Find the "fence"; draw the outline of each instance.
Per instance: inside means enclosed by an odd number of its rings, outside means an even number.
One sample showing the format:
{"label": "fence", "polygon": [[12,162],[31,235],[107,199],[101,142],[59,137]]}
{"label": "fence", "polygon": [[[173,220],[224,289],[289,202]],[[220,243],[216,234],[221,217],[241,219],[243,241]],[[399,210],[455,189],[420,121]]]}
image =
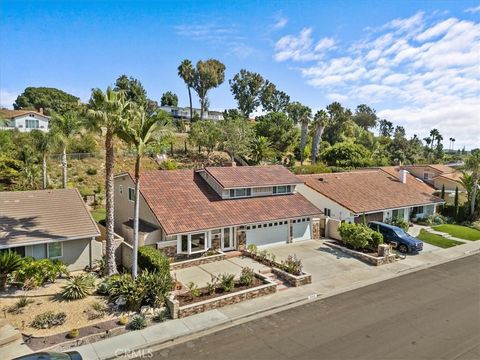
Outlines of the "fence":
{"label": "fence", "polygon": [[[94,153],[68,153],[67,155],[67,159],[70,160],[82,160],[88,158],[95,158],[99,157],[99,155]],[[61,161],[63,154],[51,154],[50,153],[49,158],[53,160]]]}

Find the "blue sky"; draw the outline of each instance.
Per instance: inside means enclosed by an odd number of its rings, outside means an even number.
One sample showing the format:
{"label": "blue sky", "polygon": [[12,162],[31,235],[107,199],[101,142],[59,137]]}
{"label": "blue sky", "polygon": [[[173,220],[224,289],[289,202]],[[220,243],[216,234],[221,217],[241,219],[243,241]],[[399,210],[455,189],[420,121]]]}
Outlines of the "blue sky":
{"label": "blue sky", "polygon": [[[18,94],[27,86],[47,86],[60,88],[87,100],[93,87],[106,88],[121,73],[141,79],[151,98],[158,100],[164,91],[171,90],[178,94],[182,105],[187,105],[187,93],[184,85],[177,75],[177,65],[185,58],[195,61],[214,57],[226,63],[228,80],[242,68],[258,72],[289,94],[294,99],[319,110],[336,99],[349,108],[363,102],[373,106],[381,116],[406,127],[409,135],[417,134],[423,138],[432,127],[438,127],[445,138],[456,137],[455,146],[480,147],[480,106],[479,102],[480,58],[480,1],[189,1],[17,1],[1,0],[0,9],[0,105],[9,107]],[[220,110],[235,107],[226,81],[221,87],[212,91],[210,97],[211,108]]]}

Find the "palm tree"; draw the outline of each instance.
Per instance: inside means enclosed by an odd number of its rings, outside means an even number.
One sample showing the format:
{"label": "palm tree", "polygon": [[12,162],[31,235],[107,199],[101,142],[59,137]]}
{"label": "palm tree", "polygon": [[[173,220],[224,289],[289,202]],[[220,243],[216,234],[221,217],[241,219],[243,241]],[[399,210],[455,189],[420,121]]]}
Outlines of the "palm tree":
{"label": "palm tree", "polygon": [[134,172],[135,188],[134,211],[133,241],[132,274],[134,278],[137,276],[137,263],[139,232],[139,205],[140,183],[141,160],[145,155],[149,145],[156,142],[160,142],[161,138],[171,134],[170,121],[169,116],[164,111],[160,111],[150,117],[143,108],[130,104],[131,108],[128,111],[128,115],[118,130],[117,135],[127,144],[132,146],[135,150],[135,168]]}
{"label": "palm tree", "polygon": [[181,62],[178,68],[178,76],[182,78],[186,84],[187,86],[189,96],[190,114],[190,121],[192,121],[193,117],[193,110],[192,101],[191,90],[193,83],[195,74],[195,70],[190,60],[186,59]]}
{"label": "palm tree", "polygon": [[300,114],[299,123],[300,121],[301,127],[301,134],[300,151],[300,155],[301,165],[303,165],[304,157],[304,151],[306,146],[308,130],[308,127],[311,120],[311,109],[308,107],[304,106]]}
{"label": "palm tree", "polygon": [[438,136],[440,136],[440,134],[438,130],[434,128],[430,132],[431,144],[430,142],[432,150],[434,145],[434,144]]}
{"label": "palm tree", "polygon": [[473,187],[471,197],[470,208],[470,212],[471,216],[474,216],[475,206],[480,177],[480,149],[475,149],[477,150],[472,151],[471,155],[467,159],[465,163],[465,169],[471,172],[473,183]]}
{"label": "palm tree", "polygon": [[316,159],[319,151],[319,147],[322,135],[328,120],[328,113],[324,110],[320,110],[316,112],[312,125],[314,131],[312,144],[311,155],[311,160],[312,164],[316,164]]}
{"label": "palm tree", "polygon": [[115,162],[114,145],[114,138],[117,132],[123,124],[125,120],[127,103],[125,99],[125,95],[123,91],[115,91],[108,87],[105,93],[99,89],[94,89],[91,96],[88,113],[89,117],[88,127],[104,135],[105,157],[105,168],[106,214],[106,256],[107,262],[105,271],[107,276],[116,273],[114,241],[114,186],[113,179]]}
{"label": "palm tree", "polygon": [[31,133],[36,151],[41,154],[42,158],[42,188],[46,189],[48,185],[47,168],[47,157],[53,144],[53,135],[49,132],[45,132],[35,129],[31,131]]}
{"label": "palm tree", "polygon": [[21,256],[14,252],[8,250],[0,254],[0,290],[3,290],[5,287],[8,275],[15,271],[20,269],[22,265],[22,260]]}
{"label": "palm tree", "polygon": [[267,137],[263,136],[259,136],[252,141],[251,148],[251,155],[255,164],[258,164],[264,160],[269,158],[269,157],[273,156],[273,151],[271,147],[271,142]]}
{"label": "palm tree", "polygon": [[54,114],[51,121],[51,130],[54,141],[62,147],[62,157],[63,179],[63,188],[67,188],[68,179],[67,176],[68,169],[67,158],[67,149],[73,137],[81,133],[80,131],[84,124],[83,120],[79,116],[78,112],[70,111],[62,115],[60,114]]}

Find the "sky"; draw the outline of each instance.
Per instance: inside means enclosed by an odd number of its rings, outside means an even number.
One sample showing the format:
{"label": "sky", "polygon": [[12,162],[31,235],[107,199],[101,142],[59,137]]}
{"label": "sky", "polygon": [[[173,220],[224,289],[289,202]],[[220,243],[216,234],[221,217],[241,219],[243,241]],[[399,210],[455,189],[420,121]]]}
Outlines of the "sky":
{"label": "sky", "polygon": [[49,1],[1,0],[0,8],[0,106],[11,108],[16,97],[28,86],[57,87],[87,101],[92,88],[107,88],[121,73],[138,78],[146,89],[150,98],[159,101],[163,92],[172,91],[179,95],[180,106],[188,106],[188,94],[185,85],[177,75],[177,67],[184,58],[195,61],[215,58],[226,64],[226,82],[209,94],[211,110],[237,107],[227,83],[241,68],[257,72],[290,95],[291,99],[309,106],[316,112],[335,100],[352,109],[363,103],[375,108],[379,117],[405,127],[409,136],[425,137],[433,127],[439,129],[445,139],[444,146],[448,149],[450,137],[456,138],[455,147],[480,148],[480,1],[368,1],[265,1],[121,1]]}

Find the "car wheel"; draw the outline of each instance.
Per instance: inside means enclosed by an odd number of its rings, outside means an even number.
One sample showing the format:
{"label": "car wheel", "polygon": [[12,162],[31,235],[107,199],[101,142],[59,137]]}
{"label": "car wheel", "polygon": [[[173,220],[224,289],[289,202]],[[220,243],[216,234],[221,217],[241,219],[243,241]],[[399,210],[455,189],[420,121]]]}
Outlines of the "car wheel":
{"label": "car wheel", "polygon": [[400,244],[398,247],[398,251],[402,253],[407,253],[408,251],[408,247],[404,244]]}

